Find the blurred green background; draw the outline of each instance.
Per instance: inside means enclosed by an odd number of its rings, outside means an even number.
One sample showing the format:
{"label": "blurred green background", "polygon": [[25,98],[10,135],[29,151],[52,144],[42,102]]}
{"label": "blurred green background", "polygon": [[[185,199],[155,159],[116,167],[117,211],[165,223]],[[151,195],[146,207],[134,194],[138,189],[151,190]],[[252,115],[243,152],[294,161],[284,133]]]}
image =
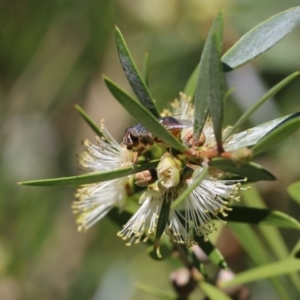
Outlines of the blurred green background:
{"label": "blurred green background", "polygon": [[[74,197],[74,189],[66,187],[41,188],[18,186],[16,181],[81,174],[76,163],[76,155],[84,149],[79,143],[86,137],[94,141],[94,135],[75,110],[73,105],[80,104],[98,124],[105,117],[107,127],[120,142],[124,132],[133,121],[108,92],[102,81],[103,72],[129,91],[120,66],[114,44],[114,24],[118,25],[124,35],[138,67],[141,67],[144,52],[150,50],[150,88],[161,110],[178,96],[190,74],[198,62],[205,37],[212,20],[221,8],[225,8],[225,51],[244,33],[260,22],[281,11],[297,5],[298,1],[218,0],[87,0],[83,1],[57,0],[1,0],[0,5],[0,169],[0,300],[37,299],[88,299],[99,300],[156,299],[135,288],[134,283],[138,281],[159,288],[172,290],[168,277],[174,266],[164,263],[152,261],[145,252],[145,245],[125,247],[124,242],[116,236],[117,228],[107,220],[103,220],[85,234],[78,233],[70,207]],[[226,112],[226,124],[232,124],[243,110],[256,100],[270,87],[292,72],[300,69],[300,29],[291,34],[271,50],[253,62],[228,76],[229,86],[236,86],[236,91],[228,104]],[[274,183],[260,183],[258,186],[269,207],[286,212],[297,218],[300,209],[287,197],[286,186],[300,178],[299,157],[300,149],[299,132],[266,155],[258,158],[259,162],[276,175],[279,181]],[[300,83],[297,79],[254,115],[251,121],[253,125],[299,110]],[[219,246],[235,272],[251,267],[251,262],[229,231],[224,231]],[[268,295],[268,299],[277,299],[267,282],[251,284],[252,299],[263,299],[261,295]],[[287,244],[291,248],[299,236],[296,231],[283,231]]]}

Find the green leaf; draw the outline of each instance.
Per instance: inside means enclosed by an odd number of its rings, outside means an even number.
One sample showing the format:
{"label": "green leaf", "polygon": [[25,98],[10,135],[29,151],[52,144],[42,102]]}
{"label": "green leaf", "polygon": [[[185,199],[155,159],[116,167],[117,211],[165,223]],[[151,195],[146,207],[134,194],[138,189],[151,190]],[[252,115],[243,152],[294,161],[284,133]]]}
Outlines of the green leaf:
{"label": "green leaf", "polygon": [[110,91],[118,101],[134,118],[148,129],[155,136],[161,139],[171,147],[180,151],[186,150],[186,148],[165,128],[148,110],[139,103],[133,99],[124,91],[108,78],[105,75],[104,78],[105,83]]}
{"label": "green leaf", "polygon": [[[220,76],[219,67],[216,63],[216,51],[220,57],[222,45],[223,31],[223,11],[221,11],[215,19],[209,32],[208,37],[204,46],[199,65],[198,77],[197,81],[194,104],[195,104],[194,121],[194,135],[193,137],[194,141],[198,141],[205,123],[210,105],[211,101],[211,97],[215,97],[215,92],[219,93],[222,91],[214,91],[213,89],[220,84],[220,78],[213,78],[216,72]],[[217,66],[217,70],[213,69]]]}
{"label": "green leaf", "polygon": [[172,293],[165,290],[157,289],[139,282],[136,282],[135,285],[137,288],[153,296],[157,299],[172,300],[178,300],[178,297]]}
{"label": "green leaf", "polygon": [[258,237],[250,226],[245,224],[230,223],[229,226],[236,236],[244,249],[253,261],[257,264],[262,264],[268,262],[268,253],[264,248],[262,243],[259,239]]}
{"label": "green leaf", "polygon": [[278,211],[259,208],[246,207],[236,206],[231,206],[232,211],[227,212],[228,216],[226,218],[227,221],[236,222],[248,223],[252,224],[265,225],[270,225],[279,227],[283,228],[294,229],[300,230],[300,223],[295,219],[291,217],[284,213]]}
{"label": "green leaf", "polygon": [[259,180],[271,181],[276,180],[275,176],[263,168],[259,165],[255,163],[251,162],[247,164],[243,164],[239,165],[232,161],[227,159],[220,158],[216,158],[212,160],[211,160],[209,164],[209,166],[217,168],[226,172],[228,172],[234,174],[239,175],[248,179],[251,181],[261,181]]}
{"label": "green leaf", "polygon": [[199,236],[195,235],[194,238],[195,240],[207,256],[208,256],[212,263],[213,263],[218,266],[222,269],[226,269],[229,267],[228,266],[223,256],[219,250],[208,240],[205,240],[204,242],[204,238],[201,236]]}
{"label": "green leaf", "polygon": [[154,116],[158,118],[160,116],[149,90],[148,89],[135,64],[133,60],[120,30],[116,26],[115,33],[116,42],[119,58],[122,66],[127,79],[133,90],[135,94],[144,107],[148,109]]}
{"label": "green leaf", "polygon": [[293,248],[290,255],[291,258],[295,258],[300,259],[300,239],[299,239],[295,246]]}
{"label": "green leaf", "polygon": [[156,229],[154,241],[154,247],[155,251],[159,246],[160,242],[160,240],[168,224],[169,220],[170,211],[171,205],[171,197],[170,193],[165,193],[165,197],[164,197],[160,212],[159,211],[159,216]]}
{"label": "green leaf", "polygon": [[[242,246],[254,263],[260,265],[268,262],[269,258],[269,254],[256,234],[253,230],[249,225],[233,223],[230,223],[229,226],[236,236]],[[271,283],[284,300],[286,298],[286,292],[279,280],[276,278],[271,279]]]}
{"label": "green leaf", "polygon": [[228,139],[224,144],[224,146],[225,150],[231,152],[239,149],[245,147],[249,147],[254,145],[261,139],[269,132],[278,126],[282,123],[289,119],[299,115],[299,113],[294,113],[296,114],[293,114],[278,118],[270,121],[236,134]]}
{"label": "green leaf", "polygon": [[201,289],[208,298],[212,300],[231,300],[232,298],[230,297],[224,292],[218,288],[213,285],[209,283],[204,281],[200,281],[199,284],[199,285]]}
{"label": "green leaf", "polygon": [[286,119],[269,132],[261,139],[260,139],[252,149],[253,153],[253,155],[256,155],[263,152],[267,150],[287,137],[297,131],[300,127],[300,113],[296,113]]}
{"label": "green leaf", "polygon": [[263,279],[270,278],[287,274],[294,272],[298,272],[300,269],[300,259],[289,259],[283,260],[282,261],[269,263],[240,273],[235,276],[232,280],[222,283],[222,288],[226,288],[241,284],[245,284],[254,281],[262,280]]}
{"label": "green leaf", "polygon": [[159,160],[154,161],[133,167],[128,167],[122,168],[115,170],[98,173],[93,173],[75,176],[57,178],[36,180],[20,182],[19,184],[23,185],[32,186],[47,186],[64,185],[68,185],[75,186],[94,183],[105,181],[127,176],[137,173],[144,170],[154,168],[158,164]]}
{"label": "green leaf", "polygon": [[190,194],[201,182],[205,177],[207,173],[208,169],[207,167],[203,167],[199,175],[198,173],[197,175],[194,179],[192,184],[181,193],[176,200],[172,203],[171,208],[174,209],[183,201],[187,198]]}
{"label": "green leaf", "polygon": [[190,259],[192,265],[197,268],[198,271],[202,274],[205,279],[208,279],[208,274],[205,265],[205,263],[202,263],[197,256],[193,250],[193,248],[189,248],[187,249],[188,253],[188,259]]}
{"label": "green leaf", "polygon": [[183,93],[188,97],[194,98],[192,97],[194,97],[197,83],[198,75],[199,68],[198,65],[197,66],[194,70],[187,82],[184,88]]}
{"label": "green leaf", "polygon": [[[268,226],[258,227],[258,229],[268,244],[270,249],[274,256],[278,259],[283,259],[287,258],[289,254],[289,250],[285,243],[285,242],[278,229],[273,227]],[[243,197],[243,201],[246,205],[259,207],[264,209],[266,206],[258,191],[256,187],[252,185],[250,189],[241,191],[241,196]],[[300,293],[300,278],[299,274],[290,274],[289,276],[295,287]]]}
{"label": "green leaf", "polygon": [[289,185],[287,190],[291,198],[292,198],[298,202],[300,205],[300,181],[294,183],[290,185]]}
{"label": "green leaf", "polygon": [[224,111],[223,107],[223,103],[225,95],[225,89],[224,84],[225,80],[223,70],[220,61],[220,54],[218,48],[218,36],[215,32],[211,45],[210,53],[209,72],[209,86],[210,84],[209,93],[209,109],[213,124],[214,132],[219,152],[223,152],[222,141],[222,131],[223,115]]}
{"label": "green leaf", "polygon": [[149,52],[147,52],[149,51],[145,52],[144,56],[143,65],[143,70],[142,68],[143,72],[143,76],[142,76],[146,85],[147,86],[148,86],[149,76]]}
{"label": "green leaf", "polygon": [[276,85],[273,87],[268,91],[251,107],[241,116],[231,129],[227,131],[223,138],[223,142],[224,141],[239,129],[242,124],[244,124],[255,111],[269,99],[275,95],[277,93],[284,87],[294,79],[299,76],[300,72],[296,71],[285,78]]}
{"label": "green leaf", "polygon": [[90,127],[97,135],[103,138],[103,135],[99,127],[94,123],[90,117],[79,105],[75,105],[75,108]]}
{"label": "green leaf", "polygon": [[225,70],[230,71],[239,67],[256,57],[270,48],[278,42],[300,24],[300,7],[298,6],[280,13],[264,21],[248,32],[225,53],[222,58]]}
{"label": "green leaf", "polygon": [[224,102],[226,102],[230,97],[236,89],[236,87],[234,86],[232,87],[228,90],[227,91],[224,97]]}

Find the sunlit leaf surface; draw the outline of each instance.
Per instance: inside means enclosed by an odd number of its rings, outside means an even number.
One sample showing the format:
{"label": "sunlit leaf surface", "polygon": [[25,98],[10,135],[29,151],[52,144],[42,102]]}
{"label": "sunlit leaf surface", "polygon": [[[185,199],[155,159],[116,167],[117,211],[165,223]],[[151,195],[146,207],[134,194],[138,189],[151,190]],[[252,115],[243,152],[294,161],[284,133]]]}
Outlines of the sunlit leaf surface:
{"label": "sunlit leaf surface", "polygon": [[252,149],[253,153],[253,155],[256,155],[265,151],[286,138],[290,135],[297,131],[300,127],[300,113],[297,113],[292,115],[279,124],[269,132],[262,138],[256,143]]}
{"label": "sunlit leaf surface", "polygon": [[206,296],[210,298],[209,299],[227,300],[231,300],[232,298],[230,297],[224,292],[218,288],[213,285],[209,283],[204,281],[200,281],[199,284],[200,287]]}
{"label": "sunlit leaf surface", "polygon": [[240,127],[243,124],[247,121],[252,114],[268,100],[275,95],[283,88],[293,80],[299,76],[300,72],[296,71],[288,76],[282,80],[280,82],[270,89],[257,101],[246,111],[242,114],[242,115],[233,126],[230,130],[227,131],[223,138],[223,141],[226,141],[228,137],[232,136]]}
{"label": "sunlit leaf surface", "polygon": [[222,62],[224,63],[225,70],[228,71],[235,69],[253,59],[273,46],[300,24],[300,7],[298,6],[280,13],[266,20],[248,32],[225,53],[222,58]]}
{"label": "sunlit leaf surface", "polygon": [[300,181],[296,182],[292,184],[288,187],[288,192],[290,196],[300,204]]}
{"label": "sunlit leaf surface", "polygon": [[298,113],[294,113],[296,114],[293,114],[278,118],[262,124],[239,133],[234,135],[225,142],[224,147],[226,151],[234,151],[244,147],[250,147],[254,145],[269,132],[275,128],[277,126],[278,126],[291,118],[298,117]]}
{"label": "sunlit leaf surface", "polygon": [[273,277],[283,275],[294,272],[298,272],[300,269],[300,259],[287,259],[278,262],[274,262],[259,266],[243,272],[237,274],[235,278],[222,284],[222,287],[227,288],[239,284],[245,284],[250,282],[259,280]]}

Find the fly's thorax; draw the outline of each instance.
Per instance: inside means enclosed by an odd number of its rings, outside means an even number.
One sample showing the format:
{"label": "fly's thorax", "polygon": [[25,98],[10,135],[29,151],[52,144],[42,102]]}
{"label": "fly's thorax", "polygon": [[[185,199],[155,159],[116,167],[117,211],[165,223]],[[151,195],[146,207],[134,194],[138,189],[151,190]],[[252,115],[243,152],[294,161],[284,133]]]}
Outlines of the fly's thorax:
{"label": "fly's thorax", "polygon": [[148,149],[153,145],[154,139],[152,133],[147,130],[142,124],[137,124],[127,128],[123,139],[123,143],[127,148],[131,150],[136,151],[140,154],[147,150]]}

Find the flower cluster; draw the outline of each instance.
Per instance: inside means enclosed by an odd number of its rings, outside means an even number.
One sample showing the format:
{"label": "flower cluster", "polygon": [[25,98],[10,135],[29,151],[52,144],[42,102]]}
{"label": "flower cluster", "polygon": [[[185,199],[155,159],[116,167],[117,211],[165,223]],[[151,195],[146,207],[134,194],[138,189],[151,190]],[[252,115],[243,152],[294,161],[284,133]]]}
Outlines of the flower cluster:
{"label": "flower cluster", "polygon": [[[239,200],[240,180],[223,179],[224,172],[210,167],[205,177],[177,207],[173,208],[171,204],[187,189],[193,185],[202,172],[205,161],[200,164],[195,164],[185,160],[184,156],[177,157],[166,147],[158,165],[155,170],[148,170],[132,175],[108,181],[83,186],[77,191],[76,200],[73,205],[73,210],[77,216],[78,230],[86,230],[106,215],[113,207],[124,208],[130,192],[129,184],[130,178],[134,178],[137,185],[143,187],[139,202],[140,207],[124,226],[118,234],[123,239],[128,241],[126,245],[155,238],[159,217],[164,211],[164,203],[169,203],[168,218],[163,235],[168,235],[172,241],[190,246],[194,244],[194,235],[204,236],[205,241],[210,233],[215,229],[213,218],[219,218],[220,215],[225,217],[228,206],[230,200]],[[94,145],[88,141],[84,143],[87,149],[80,158],[79,162],[87,172],[97,172],[110,171],[124,167],[133,166],[140,155],[134,148],[127,145],[117,143],[102,124],[101,131],[102,135]],[[180,100],[175,100],[171,105],[170,110],[164,110],[162,116],[173,116],[180,121],[189,121],[193,119],[194,109],[189,98],[180,93]],[[201,149],[207,150],[216,148],[216,144],[211,121],[209,119],[205,124],[201,138]],[[193,134],[192,122],[181,130],[179,138],[184,144],[189,145]],[[149,149],[141,154],[146,156]]]}
{"label": "flower cluster", "polygon": [[[73,212],[78,215],[77,221],[79,231],[88,229],[107,214],[115,206],[123,209],[127,195],[126,187],[129,179],[127,176],[109,181],[86,185],[79,188],[76,194],[77,199],[72,206]],[[102,122],[101,125],[101,130],[102,136],[97,138],[97,143],[93,144],[87,140],[83,142],[86,147],[86,151],[79,157],[79,163],[88,173],[96,172],[111,171],[116,169],[133,165],[134,154],[115,141]]]}

